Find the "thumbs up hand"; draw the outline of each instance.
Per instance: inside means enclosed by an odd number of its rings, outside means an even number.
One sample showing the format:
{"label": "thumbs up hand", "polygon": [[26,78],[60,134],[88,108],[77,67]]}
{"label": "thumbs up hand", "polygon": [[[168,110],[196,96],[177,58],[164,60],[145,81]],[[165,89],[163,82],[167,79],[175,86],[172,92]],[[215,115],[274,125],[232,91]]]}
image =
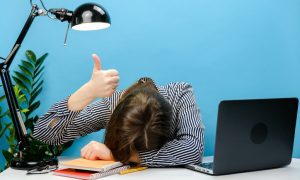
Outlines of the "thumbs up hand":
{"label": "thumbs up hand", "polygon": [[94,62],[94,67],[91,79],[88,83],[90,87],[91,95],[95,98],[102,98],[111,96],[115,91],[118,85],[119,81],[119,75],[118,71],[114,69],[104,70],[102,69],[101,65],[101,61],[99,57],[95,54],[92,55]]}

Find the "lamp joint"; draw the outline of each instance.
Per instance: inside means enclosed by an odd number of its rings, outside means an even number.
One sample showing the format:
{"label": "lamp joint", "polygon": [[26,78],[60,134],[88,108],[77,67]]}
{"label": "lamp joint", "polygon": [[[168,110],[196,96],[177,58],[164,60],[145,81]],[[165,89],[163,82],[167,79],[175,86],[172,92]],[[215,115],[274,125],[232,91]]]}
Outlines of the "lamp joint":
{"label": "lamp joint", "polygon": [[58,8],[54,9],[49,9],[49,12],[55,16],[56,18],[57,19],[61,21],[61,22],[66,21],[70,22],[72,19],[73,12],[67,9],[63,8]]}

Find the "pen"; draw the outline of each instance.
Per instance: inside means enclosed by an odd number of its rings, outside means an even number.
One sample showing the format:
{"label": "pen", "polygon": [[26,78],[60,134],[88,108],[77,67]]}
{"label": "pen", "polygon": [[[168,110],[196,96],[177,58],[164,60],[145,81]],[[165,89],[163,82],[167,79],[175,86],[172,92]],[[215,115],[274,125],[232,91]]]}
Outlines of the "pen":
{"label": "pen", "polygon": [[125,170],[121,171],[120,174],[122,175],[134,172],[141,171],[147,169],[147,167],[135,167]]}

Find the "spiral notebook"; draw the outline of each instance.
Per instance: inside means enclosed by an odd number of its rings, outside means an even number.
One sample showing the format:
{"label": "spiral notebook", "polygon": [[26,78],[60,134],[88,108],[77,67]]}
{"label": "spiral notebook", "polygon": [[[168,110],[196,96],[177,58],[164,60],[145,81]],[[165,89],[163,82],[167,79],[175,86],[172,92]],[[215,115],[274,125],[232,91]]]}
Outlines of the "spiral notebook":
{"label": "spiral notebook", "polygon": [[65,169],[61,169],[53,171],[53,175],[56,175],[61,176],[74,178],[81,179],[91,180],[96,179],[107,176],[119,173],[120,172],[126,170],[130,168],[130,166],[126,165],[127,166],[123,166],[108,170],[108,171],[101,172],[89,171],[73,169],[69,168]]}

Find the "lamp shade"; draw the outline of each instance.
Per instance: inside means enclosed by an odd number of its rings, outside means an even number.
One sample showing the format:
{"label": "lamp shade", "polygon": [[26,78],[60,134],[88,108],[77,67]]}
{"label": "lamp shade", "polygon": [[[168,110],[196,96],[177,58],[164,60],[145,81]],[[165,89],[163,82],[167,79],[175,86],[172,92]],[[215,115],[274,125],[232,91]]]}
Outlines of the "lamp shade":
{"label": "lamp shade", "polygon": [[109,15],[105,9],[101,6],[97,4],[93,3],[85,3],[77,8],[73,13],[73,15],[71,23],[72,29],[77,30],[86,31],[91,30],[95,30],[104,29],[110,27],[110,23],[111,24]]}

